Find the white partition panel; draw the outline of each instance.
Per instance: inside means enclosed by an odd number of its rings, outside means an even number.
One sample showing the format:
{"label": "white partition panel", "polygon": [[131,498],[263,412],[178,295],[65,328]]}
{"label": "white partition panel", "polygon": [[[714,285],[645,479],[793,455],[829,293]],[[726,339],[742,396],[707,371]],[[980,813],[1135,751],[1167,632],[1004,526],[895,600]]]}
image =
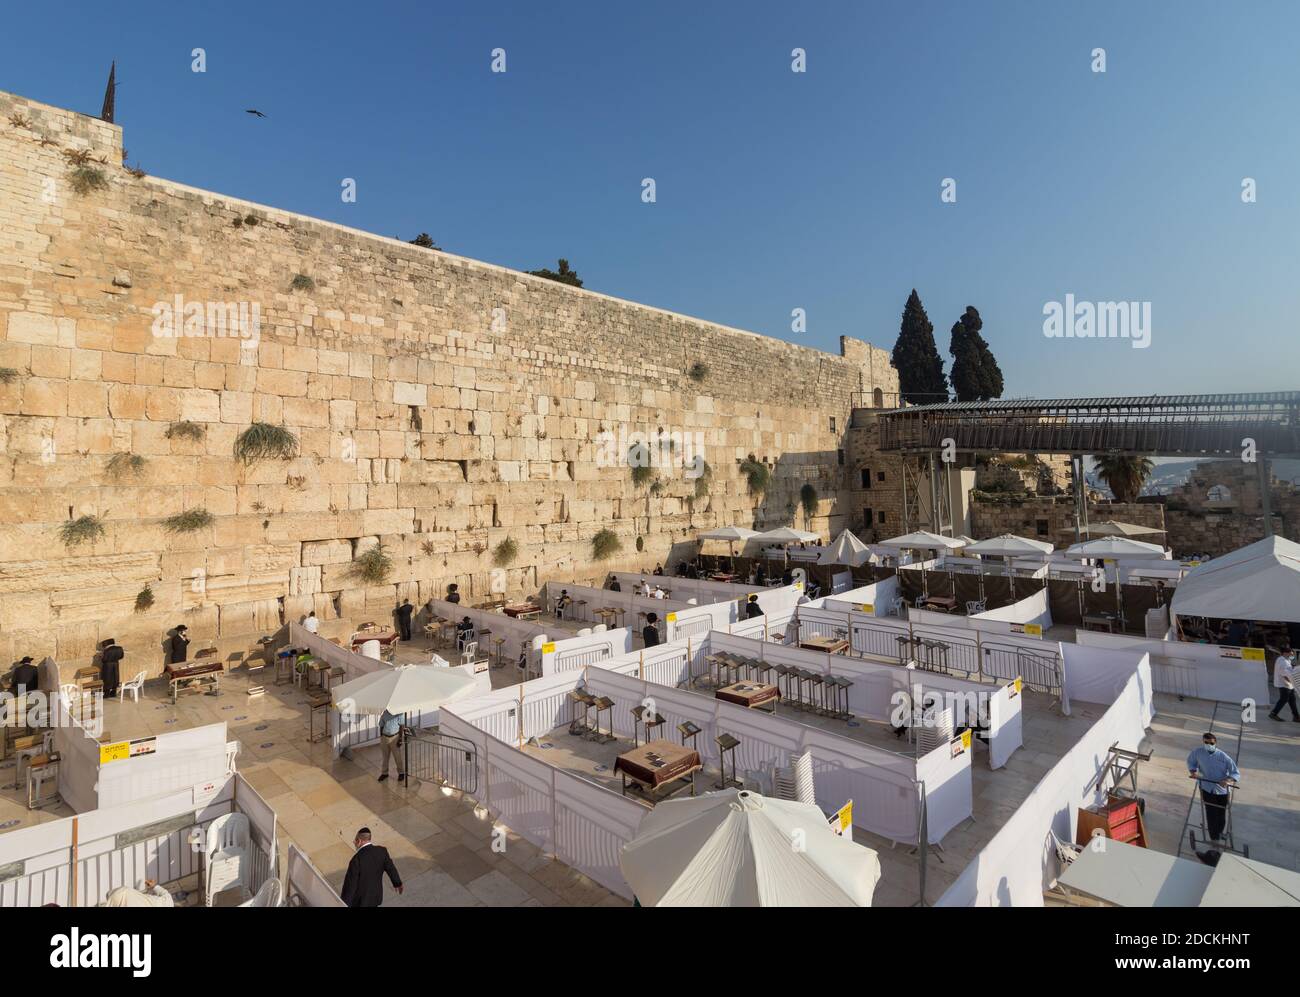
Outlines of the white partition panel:
{"label": "white partition panel", "polygon": [[285,894],[288,905],[308,907],[346,907],[338,894],[305,854],[295,844],[290,844],[287,853],[287,870],[285,880]]}
{"label": "white partition panel", "polygon": [[555,824],[553,834],[556,857],[624,898],[631,899],[632,893],[622,874],[619,860],[623,846],[633,838],[646,811],[643,806],[617,793],[567,772],[552,769]]}
{"label": "white partition panel", "polygon": [[941,745],[916,760],[916,778],[923,784],[925,792],[928,839],[930,843],[938,842],[961,822],[972,816],[973,792],[970,768],[973,754],[973,743],[967,733]]}
{"label": "white partition panel", "polygon": [[626,627],[582,636],[576,636],[544,644],[542,651],[542,675],[550,675],[562,672],[580,670],[588,665],[630,652],[633,646],[632,631]]}
{"label": "white partition panel", "polygon": [[939,906],[1042,906],[1044,889],[1058,869],[1049,829],[1065,840],[1073,840],[1077,810],[1100,801],[1095,781],[1112,744],[1131,750],[1138,749],[1152,717],[1150,660],[1143,656],[1117,697],[1100,718],[1053,767],[939,899]]}
{"label": "white partition panel", "polygon": [[1270,700],[1273,693],[1270,673],[1257,650],[1087,631],[1080,629],[1076,634],[1077,646],[1145,653],[1150,656],[1154,686],[1157,691],[1198,698],[1237,703],[1249,699],[1262,703]]}
{"label": "white partition panel", "polygon": [[989,699],[989,765],[994,769],[1003,767],[1014,751],[1023,745],[1022,707],[1024,698],[1013,680],[1001,686]]}

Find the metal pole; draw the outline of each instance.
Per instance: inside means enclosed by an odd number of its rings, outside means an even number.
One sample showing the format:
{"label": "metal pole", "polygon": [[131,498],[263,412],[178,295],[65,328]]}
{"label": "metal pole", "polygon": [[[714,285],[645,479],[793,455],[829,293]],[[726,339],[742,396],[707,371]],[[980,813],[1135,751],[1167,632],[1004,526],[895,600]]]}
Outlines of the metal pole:
{"label": "metal pole", "polygon": [[932,531],[938,534],[942,534],[942,523],[939,508],[939,495],[940,491],[934,453],[929,453],[928,458],[928,472],[930,481],[931,503],[931,519]]}
{"label": "metal pole", "polygon": [[902,485],[902,534],[909,533],[908,501],[907,494],[907,458],[905,454],[900,458],[900,465]]}
{"label": "metal pole", "polygon": [[1271,495],[1270,480],[1271,476],[1268,470],[1268,458],[1260,457],[1257,461],[1257,468],[1264,525],[1264,537],[1269,537],[1273,535],[1271,519]]}
{"label": "metal pole", "polygon": [[916,906],[925,907],[929,906],[926,900],[928,844],[928,812],[925,793],[925,785],[923,781],[917,784],[920,802],[920,813],[918,843],[919,897]]}

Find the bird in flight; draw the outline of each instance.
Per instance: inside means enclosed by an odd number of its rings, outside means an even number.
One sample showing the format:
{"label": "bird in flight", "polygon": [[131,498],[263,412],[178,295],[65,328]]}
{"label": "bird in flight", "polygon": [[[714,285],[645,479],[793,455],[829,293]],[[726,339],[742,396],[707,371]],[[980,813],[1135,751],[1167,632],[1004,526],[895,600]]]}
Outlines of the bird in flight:
{"label": "bird in flight", "polygon": [[246,113],[262,118],[267,117],[264,113],[258,110],[252,109],[246,109]]}

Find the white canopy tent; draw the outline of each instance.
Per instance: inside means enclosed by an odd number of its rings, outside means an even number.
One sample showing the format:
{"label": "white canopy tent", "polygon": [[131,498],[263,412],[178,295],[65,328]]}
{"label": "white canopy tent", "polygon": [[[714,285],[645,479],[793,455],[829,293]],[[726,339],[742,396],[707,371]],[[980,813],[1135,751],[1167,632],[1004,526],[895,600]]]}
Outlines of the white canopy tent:
{"label": "white canopy tent", "polygon": [[821,540],[818,534],[790,527],[783,527],[757,534],[753,539],[763,544],[786,544],[800,542],[815,542]]}
{"label": "white canopy tent", "polygon": [[848,530],[844,530],[820,557],[817,563],[829,565],[836,564],[847,565],[851,567],[863,565],[871,560],[872,554],[869,548]]}
{"label": "white canopy tent", "polygon": [[1172,609],[1174,615],[1284,622],[1300,622],[1300,544],[1274,535],[1191,569],[1175,590]]}
{"label": "white canopy tent", "polygon": [[747,907],[766,906],[870,906],[881,868],[876,852],[835,833],[815,805],[767,798],[748,791],[730,789],[661,803],[643,817],[635,838],[623,847],[620,862],[626,880],[643,906]]}

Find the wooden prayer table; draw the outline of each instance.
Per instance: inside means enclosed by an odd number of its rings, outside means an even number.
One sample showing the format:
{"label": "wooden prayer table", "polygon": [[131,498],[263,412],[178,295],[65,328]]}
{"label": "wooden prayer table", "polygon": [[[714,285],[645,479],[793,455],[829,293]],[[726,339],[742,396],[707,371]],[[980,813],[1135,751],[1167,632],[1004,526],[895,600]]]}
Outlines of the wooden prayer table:
{"label": "wooden prayer table", "polygon": [[763,709],[767,712],[775,713],[780,694],[778,687],[774,684],[743,680],[715,690],[715,699],[741,706],[747,709]]}
{"label": "wooden prayer table", "polygon": [[665,739],[657,739],[625,752],[617,757],[613,770],[621,775],[623,795],[627,795],[629,780],[641,789],[645,795],[654,800],[668,798],[689,783],[691,795],[695,795],[695,773],[702,770],[703,766],[698,751]]}

